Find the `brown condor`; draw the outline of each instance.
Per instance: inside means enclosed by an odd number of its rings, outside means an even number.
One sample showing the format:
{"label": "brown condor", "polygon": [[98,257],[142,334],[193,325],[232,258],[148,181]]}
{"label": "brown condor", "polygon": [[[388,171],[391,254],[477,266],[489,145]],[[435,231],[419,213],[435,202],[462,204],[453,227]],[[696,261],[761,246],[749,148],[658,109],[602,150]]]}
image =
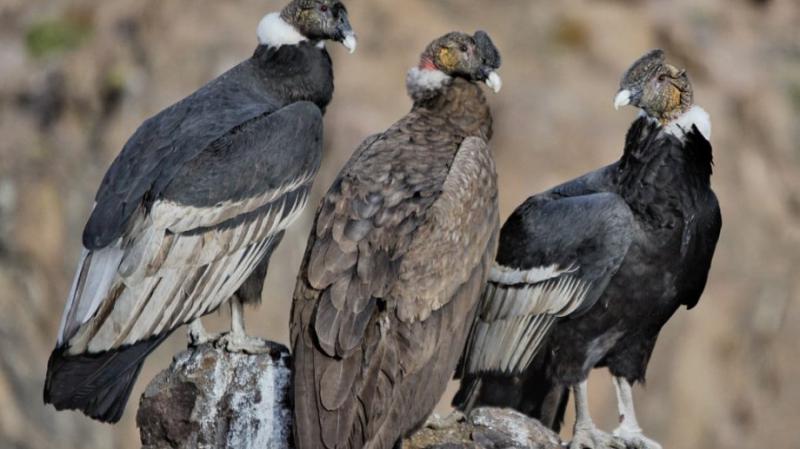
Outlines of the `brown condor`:
{"label": "brown condor", "polygon": [[384,132],[370,137],[359,147],[334,182],[317,211],[295,291],[291,323],[291,339],[294,356],[294,430],[297,449],[389,449],[426,421],[453,374],[496,250],[499,223],[495,167],[487,145],[492,133],[492,114],[478,82],[483,81],[498,91],[500,56],[486,33],[478,32],[473,36],[453,32],[433,41],[423,53],[419,64],[408,73],[407,86],[414,105],[409,113]]}

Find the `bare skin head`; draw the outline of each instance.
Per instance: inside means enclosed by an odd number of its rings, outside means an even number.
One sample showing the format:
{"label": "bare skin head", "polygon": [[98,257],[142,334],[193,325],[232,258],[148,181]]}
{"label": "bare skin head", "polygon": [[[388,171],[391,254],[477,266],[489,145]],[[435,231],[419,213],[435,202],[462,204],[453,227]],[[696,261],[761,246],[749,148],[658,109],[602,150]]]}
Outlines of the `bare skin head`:
{"label": "bare skin head", "polygon": [[655,49],[640,57],[624,74],[620,83],[620,88],[615,99],[615,107],[630,105],[640,108],[646,114],[664,124],[670,122],[690,109],[693,103],[693,91],[691,83],[685,70],[676,67],[666,62],[663,50]]}

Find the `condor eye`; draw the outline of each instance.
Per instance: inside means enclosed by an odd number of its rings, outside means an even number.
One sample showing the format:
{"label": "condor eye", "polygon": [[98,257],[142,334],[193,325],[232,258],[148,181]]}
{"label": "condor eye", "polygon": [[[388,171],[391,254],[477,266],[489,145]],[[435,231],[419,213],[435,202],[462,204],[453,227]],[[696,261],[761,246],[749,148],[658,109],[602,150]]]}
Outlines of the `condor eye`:
{"label": "condor eye", "polygon": [[461,52],[467,52],[468,48],[466,44],[461,44],[459,48]]}

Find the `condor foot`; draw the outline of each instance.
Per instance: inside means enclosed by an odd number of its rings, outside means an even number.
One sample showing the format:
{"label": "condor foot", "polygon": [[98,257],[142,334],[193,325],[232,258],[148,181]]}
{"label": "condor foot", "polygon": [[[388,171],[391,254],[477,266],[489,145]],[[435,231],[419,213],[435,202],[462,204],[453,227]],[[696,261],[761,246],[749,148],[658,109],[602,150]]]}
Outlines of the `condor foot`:
{"label": "condor foot", "polygon": [[662,449],[662,447],[659,443],[644,436],[641,430],[630,430],[622,428],[619,428],[613,432],[614,436],[623,440],[626,444],[627,449]]}
{"label": "condor foot", "polygon": [[609,433],[601,431],[595,427],[577,428],[572,440],[569,445],[569,449],[626,449],[626,443],[623,439]]}
{"label": "condor foot", "polygon": [[234,352],[252,354],[261,354],[269,352],[271,348],[264,340],[257,337],[253,337],[248,335],[235,332],[231,332],[223,335],[217,340],[216,345],[221,348],[222,348],[229,352]]}

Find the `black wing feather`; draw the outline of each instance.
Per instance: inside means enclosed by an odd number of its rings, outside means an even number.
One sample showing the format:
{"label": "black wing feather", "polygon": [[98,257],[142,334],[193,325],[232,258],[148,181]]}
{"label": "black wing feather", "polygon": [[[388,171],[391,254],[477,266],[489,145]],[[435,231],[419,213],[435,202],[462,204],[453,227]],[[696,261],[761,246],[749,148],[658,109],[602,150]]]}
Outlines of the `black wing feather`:
{"label": "black wing feather", "polygon": [[[684,259],[694,262],[684,265],[685,269],[681,274],[681,281],[678,285],[686,286],[679,295],[681,304],[686,305],[689,310],[696,306],[704,290],[721,230],[722,222],[721,212],[717,198],[713,191],[709,189],[699,191],[705,191],[707,196],[703,198],[701,212],[698,216],[692,217],[684,223],[683,243],[681,250]],[[701,134],[694,124],[692,129],[686,136],[687,153],[697,161],[690,166],[708,170],[707,175],[710,175],[713,163],[711,143]]]}
{"label": "black wing feather", "polygon": [[210,207],[225,201],[238,201],[257,196],[267,191],[277,189],[316,173],[321,160],[322,116],[320,109],[312,102],[298,102],[274,112],[261,115],[241,124],[212,143],[206,150],[176,169],[172,182],[164,188],[162,195],[164,199],[191,206]]}
{"label": "black wing feather", "polygon": [[200,154],[214,141],[243,123],[277,109],[280,103],[268,96],[254,84],[236,80],[254,80],[252,61],[247,61],[214,80],[188,97],[169,107],[143,123],[128,141],[107,172],[96,195],[96,204],[83,232],[83,246],[91,250],[105,247],[121,235],[134,212],[140,207],[145,196],[154,199],[173,178],[176,172],[184,163]]}
{"label": "black wing feather", "polygon": [[502,228],[497,260],[500,265],[523,270],[555,264],[565,269],[576,267],[568,274],[593,287],[575,314],[588,310],[601,295],[611,277],[619,267],[631,241],[634,221],[630,210],[621,197],[612,193],[593,193],[578,196],[553,199],[546,195],[532,197],[511,215]]}

